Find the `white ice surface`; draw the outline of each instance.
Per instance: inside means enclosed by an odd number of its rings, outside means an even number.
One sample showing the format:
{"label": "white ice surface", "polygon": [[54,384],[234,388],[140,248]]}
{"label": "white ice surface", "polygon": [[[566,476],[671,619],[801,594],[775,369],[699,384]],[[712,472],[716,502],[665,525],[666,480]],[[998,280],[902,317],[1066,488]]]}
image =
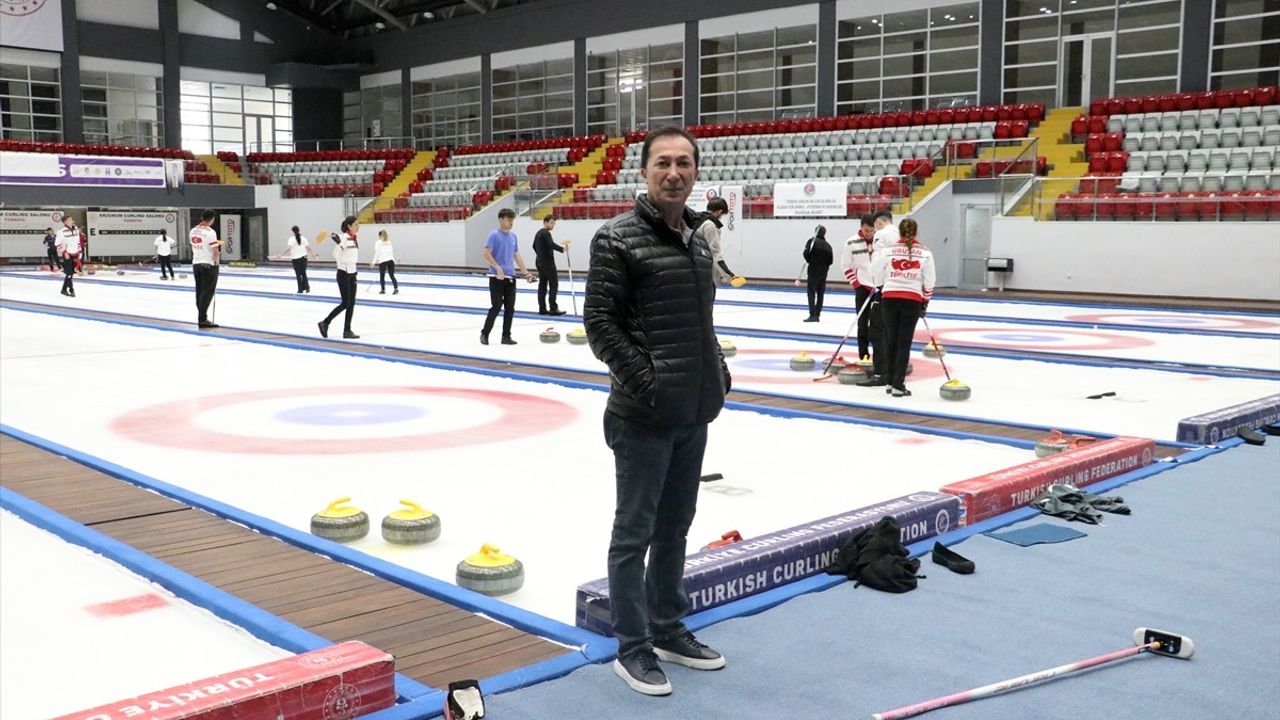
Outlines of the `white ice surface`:
{"label": "white ice surface", "polygon": [[[310,516],[334,499],[348,495],[373,519],[371,536],[352,545],[357,549],[451,582],[458,562],[490,542],[520,559],[528,569],[525,588],[505,598],[513,604],[571,624],[575,586],[605,575],[605,555],[613,509],[613,460],[601,437],[605,392],[263,345],[4,309],[0,311],[0,415],[7,424],[301,530],[309,529]],[[694,550],[731,529],[753,536],[1028,461],[1033,453],[1004,445],[820,420],[781,419],[745,411],[724,411],[712,425],[703,471],[723,473],[725,480],[704,485],[689,542]],[[417,547],[396,547],[383,542],[376,526],[405,497],[439,514],[444,532],[437,542]],[[324,403],[394,404],[420,411],[416,417],[382,423],[311,425],[283,420],[280,415]],[[565,404],[571,417],[563,427],[547,428],[548,417],[519,400],[502,400],[502,407],[512,413],[500,427],[480,428],[496,411],[485,401],[405,391],[406,387],[517,393]],[[341,440],[371,444],[383,438],[473,428],[456,446],[392,452],[337,452]],[[184,435],[157,418],[142,440],[123,435],[111,425],[123,415],[167,403],[174,422],[192,422],[195,428]],[[74,406],[75,428],[69,432],[65,404],[49,400],[48,380],[74,373],[87,394]],[[300,454],[242,453],[259,438],[275,438],[268,449],[288,450],[293,441],[331,443],[330,449]],[[234,404],[213,408],[207,398],[248,392]],[[255,314],[238,302],[224,303],[228,319]],[[295,389],[294,402],[268,396],[268,392]],[[588,352],[562,343],[546,351]],[[333,386],[356,387],[358,392],[334,395]],[[310,303],[281,303],[280,313]],[[212,437],[214,431],[240,436],[229,440]]]}
{"label": "white ice surface", "polygon": [[[1172,441],[1180,419],[1280,392],[1280,381],[991,357],[953,352],[944,358],[951,374],[973,388],[972,398],[962,403],[943,400],[936,390],[946,379],[940,362],[913,355],[914,375],[907,379],[914,396],[901,399],[888,397],[878,388],[860,388],[831,381],[813,382],[818,373],[799,373],[788,370],[788,359],[803,351],[823,360],[835,349],[834,341],[788,340],[721,334],[737,346],[740,354],[728,360],[736,388],[803,398],[1066,429],[1092,433],[1142,436]],[[553,326],[563,335],[578,325],[575,318],[516,318],[513,332],[521,342],[517,347],[499,345],[481,346],[476,338],[482,314],[393,306],[370,300],[379,296],[420,304],[441,291],[406,287],[399,295],[378,296],[362,290],[353,325],[362,338],[350,344],[388,346],[494,360],[508,360],[604,373],[607,368],[593,357],[588,347],[537,342],[538,331]],[[111,282],[82,283],[79,297],[71,299],[52,294],[53,284],[36,279],[0,276],[0,297],[66,307],[80,307],[189,322],[194,312],[191,292],[136,275],[133,280],[149,283],[142,287]],[[219,287],[272,291],[271,297],[223,294],[218,317],[220,324],[288,335],[316,336],[315,323],[330,309],[333,283],[313,277],[314,295],[276,294],[286,279],[224,277]],[[1240,342],[1273,347],[1273,368],[1280,369],[1280,340],[1147,334],[1162,339],[1167,351],[1194,346],[1202,354],[1227,357]],[[1088,401],[1088,395],[1114,391],[1117,396]],[[477,300],[475,291],[457,290],[467,299]],[[852,359],[857,351],[851,348],[841,352]]]}
{"label": "white ice surface", "polygon": [[[1280,334],[1269,338],[1195,334],[1191,327],[1185,333],[1150,332],[1081,321],[1060,326],[1020,323],[1016,318],[1001,320],[1006,304],[969,302],[969,310],[980,311],[992,320],[947,318],[947,305],[930,305],[929,319],[917,325],[916,342],[928,342],[930,329],[940,344],[957,349],[966,348],[1045,352],[1086,359],[1154,361],[1213,367],[1245,368],[1280,371]],[[839,341],[853,321],[851,293],[828,292],[822,323],[803,323],[806,312],[803,295],[777,290],[754,290],[753,294],[778,296],[790,306],[762,307],[725,302],[735,289],[719,289],[715,320],[719,332],[729,335],[754,332],[812,334]],[[381,303],[424,304],[460,309],[487,309],[488,293],[483,276],[424,276],[425,288],[412,285],[420,279],[405,277],[401,294],[377,294],[377,272],[361,268],[359,305],[372,307]],[[270,269],[243,269],[223,267],[218,289],[271,293],[286,299],[296,298],[293,275]],[[79,292],[109,283],[147,286],[175,292],[191,287],[191,278],[163,284],[153,272],[131,271],[122,276],[106,270],[81,283]],[[0,289],[7,297],[13,279],[44,280],[38,295],[53,303],[64,300],[56,292],[59,280],[51,273],[7,273],[0,276]],[[337,292],[330,270],[318,267],[311,272],[312,294],[307,299],[336,298]],[[1223,329],[1239,321],[1228,315],[1189,315],[1184,321],[1206,329]],[[536,310],[536,285],[519,283],[517,310],[528,312]],[[1065,307],[1057,310],[1075,318],[1108,310]],[[1136,312],[1141,317],[1183,321],[1182,314]],[[570,309],[566,282],[561,282],[561,309]],[[1251,318],[1262,324],[1280,323],[1280,318],[1259,315]],[[579,277],[574,284],[580,294],[583,286]],[[1177,329],[1176,325],[1160,324],[1161,329]],[[1113,312],[1128,316],[1128,311],[1118,309]],[[78,298],[74,302],[84,306],[85,300]]]}
{"label": "white ice surface", "polygon": [[[5,511],[0,511],[0,660],[0,716],[8,720],[41,720],[290,656],[290,652],[272,646],[99,555],[65,541]],[[99,617],[89,607],[145,595],[163,597],[163,606],[131,614]]]}

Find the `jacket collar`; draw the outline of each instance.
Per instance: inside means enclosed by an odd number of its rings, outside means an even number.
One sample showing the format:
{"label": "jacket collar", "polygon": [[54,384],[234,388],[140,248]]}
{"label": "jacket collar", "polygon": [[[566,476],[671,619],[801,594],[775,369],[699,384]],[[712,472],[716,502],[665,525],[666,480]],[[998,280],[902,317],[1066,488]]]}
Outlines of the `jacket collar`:
{"label": "jacket collar", "polygon": [[[667,225],[659,210],[651,202],[646,194],[643,193],[637,196],[634,213],[651,226],[658,235],[683,242],[675,230]],[[688,228],[694,230],[700,225],[698,215],[686,206],[683,210],[683,217],[684,225]]]}

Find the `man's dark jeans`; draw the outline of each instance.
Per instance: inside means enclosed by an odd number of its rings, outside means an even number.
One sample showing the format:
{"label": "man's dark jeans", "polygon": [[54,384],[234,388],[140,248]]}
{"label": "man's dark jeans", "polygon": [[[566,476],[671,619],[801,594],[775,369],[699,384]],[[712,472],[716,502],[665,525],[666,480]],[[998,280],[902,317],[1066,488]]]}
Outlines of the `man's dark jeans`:
{"label": "man's dark jeans", "polygon": [[606,412],[604,419],[605,440],[615,456],[617,502],[608,557],[608,573],[613,631],[619,642],[618,656],[623,657],[650,646],[653,640],[664,640],[687,632],[682,620],[690,607],[682,582],[688,530],[694,517],[707,434],[707,425],[667,427],[644,424]]}

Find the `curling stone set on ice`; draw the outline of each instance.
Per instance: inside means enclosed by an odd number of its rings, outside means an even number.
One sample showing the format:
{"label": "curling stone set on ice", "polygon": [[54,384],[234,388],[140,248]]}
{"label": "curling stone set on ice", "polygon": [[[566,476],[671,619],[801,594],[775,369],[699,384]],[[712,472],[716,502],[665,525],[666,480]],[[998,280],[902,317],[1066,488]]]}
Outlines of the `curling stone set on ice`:
{"label": "curling stone set on ice", "polygon": [[[490,596],[504,595],[515,592],[523,586],[525,575],[524,565],[514,557],[502,553],[498,547],[484,543],[478,552],[467,557],[458,563],[456,571],[456,582],[458,586]],[[384,516],[381,525],[382,538],[388,543],[405,546],[424,545],[439,538],[442,530],[440,517],[410,500],[404,499],[399,501],[403,507]],[[370,529],[370,518],[364,511],[349,505],[350,497],[336,499],[311,518],[311,534],[341,543],[354,542],[367,536]]]}

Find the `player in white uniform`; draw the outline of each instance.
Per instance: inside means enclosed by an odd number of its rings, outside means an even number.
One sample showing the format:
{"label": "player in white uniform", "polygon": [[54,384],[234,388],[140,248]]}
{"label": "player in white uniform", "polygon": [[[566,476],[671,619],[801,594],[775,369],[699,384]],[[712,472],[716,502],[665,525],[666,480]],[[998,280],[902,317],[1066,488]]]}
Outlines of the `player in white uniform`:
{"label": "player in white uniform", "polygon": [[63,214],[63,228],[59,230],[55,239],[55,247],[62,264],[62,268],[65,276],[61,292],[64,296],[75,297],[73,278],[76,271],[76,265],[81,253],[81,241],[80,232],[71,216]]}
{"label": "player in white uniform", "polygon": [[299,227],[295,225],[291,227],[292,234],[288,239],[284,253],[290,260],[294,270],[297,282],[297,289],[296,294],[309,293],[310,289],[309,280],[307,274],[307,267],[308,259],[319,260],[319,255],[313,251],[307,240],[300,232]]}
{"label": "player in white uniform", "polygon": [[349,214],[341,223],[341,234],[330,236],[335,243],[333,254],[337,269],[337,281],[340,293],[341,301],[318,326],[322,337],[327,338],[329,325],[336,316],[345,311],[343,339],[358,339],[351,326],[356,298],[358,259],[358,245],[357,236],[359,225],[357,217]]}
{"label": "player in white uniform", "polygon": [[393,294],[398,294],[398,283],[395,276],[395,265],[393,248],[386,230],[379,230],[378,239],[374,246],[374,256],[369,267],[378,267],[379,271],[380,294],[385,294],[385,283],[386,277],[389,273],[393,286]]}
{"label": "player in white uniform", "polygon": [[216,232],[211,226],[216,218],[216,212],[209,209],[202,212],[200,223],[191,229],[189,237],[192,250],[192,262],[198,314],[198,327],[202,329],[210,329],[218,327],[207,314],[216,291],[220,258],[220,247]]}
{"label": "player in white uniform", "polygon": [[174,279],[176,277],[171,263],[171,256],[172,252],[176,247],[177,241],[167,235],[167,231],[162,228],[159,235],[154,239],[154,245],[156,249],[156,253],[162,272],[162,280]]}

